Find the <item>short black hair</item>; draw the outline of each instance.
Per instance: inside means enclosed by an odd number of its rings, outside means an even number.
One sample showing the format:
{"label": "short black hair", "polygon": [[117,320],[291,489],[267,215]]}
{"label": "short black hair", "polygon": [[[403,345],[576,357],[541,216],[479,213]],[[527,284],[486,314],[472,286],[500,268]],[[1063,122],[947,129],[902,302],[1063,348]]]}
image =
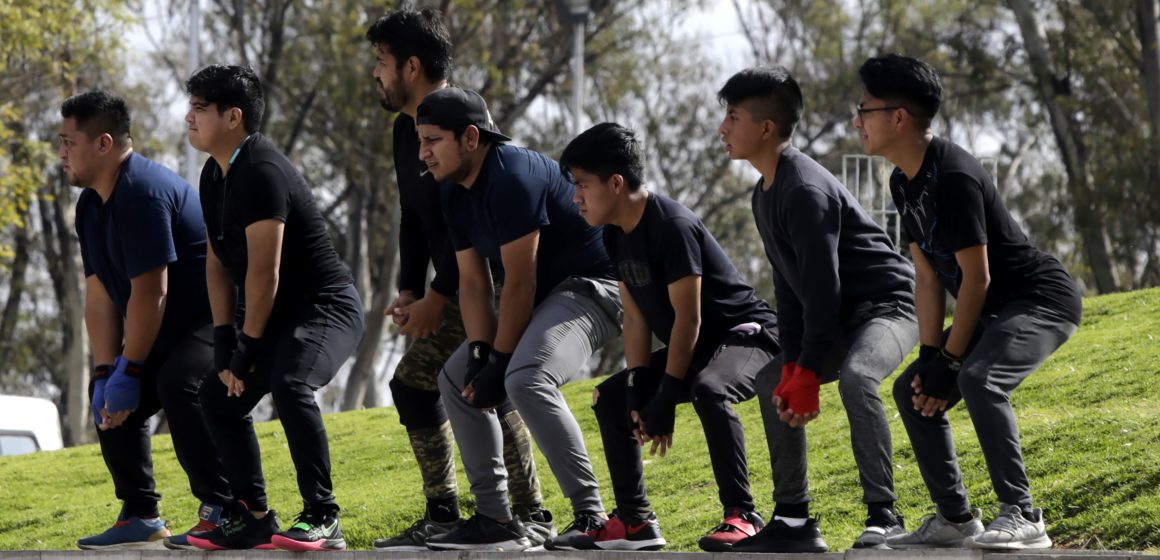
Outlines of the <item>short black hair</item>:
{"label": "short black hair", "polygon": [[399,69],[412,56],[418,58],[428,79],[432,81],[446,80],[450,73],[453,61],[452,46],[448,32],[439,11],[432,8],[425,8],[419,11],[411,10],[397,10],[382,16],[369,27],[365,37],[375,46],[386,45],[395,58]]}
{"label": "short black hair", "polygon": [[937,114],[942,101],[943,89],[940,78],[936,70],[927,63],[919,59],[894,53],[870,58],[860,67],[859,74],[866,92],[879,99],[890,100],[902,104],[922,128],[926,128]]}
{"label": "short black hair", "polygon": [[776,124],[780,135],[783,140],[791,137],[797,124],[801,118],[804,104],[801,89],[785,67],[777,66],[760,66],[743,70],[732,76],[718,92],[718,98],[723,104],[737,106],[748,101],[755,102],[754,116],[762,120],[771,120]]}
{"label": "short black hair", "polygon": [[569,143],[560,158],[560,165],[570,175],[571,167],[579,168],[596,175],[606,183],[613,174],[622,175],[631,192],[639,190],[643,180],[643,158],[640,144],[633,131],[616,123],[606,122],[598,124],[583,132]]}
{"label": "short black hair", "polygon": [[264,110],[264,100],[261,82],[255,71],[250,66],[224,65],[215,64],[203,68],[190,77],[186,84],[186,90],[189,95],[202,98],[207,104],[217,104],[219,114],[236,107],[242,111],[244,128],[247,133],[256,132],[260,127]]}
{"label": "short black hair", "polygon": [[104,90],[94,90],[74,95],[62,103],[60,111],[63,119],[73,118],[76,122],[77,128],[83,131],[92,138],[96,138],[105,133],[110,134],[116,145],[123,146],[131,137],[130,129],[131,119],[126,103],[121,97]]}

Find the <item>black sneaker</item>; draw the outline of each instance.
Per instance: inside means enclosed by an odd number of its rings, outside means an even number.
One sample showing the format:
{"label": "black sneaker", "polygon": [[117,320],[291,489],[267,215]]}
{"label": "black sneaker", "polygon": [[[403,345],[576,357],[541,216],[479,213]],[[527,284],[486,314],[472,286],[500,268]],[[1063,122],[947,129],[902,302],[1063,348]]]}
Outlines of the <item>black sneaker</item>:
{"label": "black sneaker", "polygon": [[577,512],[573,521],[565,530],[556,537],[548,539],[544,544],[545,549],[554,551],[563,550],[578,550],[575,544],[576,539],[603,526],[605,519],[593,513],[583,512]]}
{"label": "black sneaker", "polygon": [[905,522],[902,516],[896,513],[888,520],[884,519],[868,518],[865,525],[865,529],[852,545],[854,549],[888,549],[886,542],[888,538],[906,534]]}
{"label": "black sneaker", "polygon": [[645,519],[637,519],[622,517],[615,511],[601,527],[572,539],[572,544],[579,550],[651,551],[659,550],[668,543],[662,535],[655,513],[650,513]]}
{"label": "black sneaker", "polygon": [[523,525],[530,545],[527,551],[538,551],[543,550],[546,541],[557,536],[557,532],[551,512],[541,507],[515,507],[513,512]]}
{"label": "black sneaker", "polygon": [[802,527],[791,527],[781,520],[774,519],[755,535],[734,543],[731,552],[758,553],[774,552],[779,553],[820,553],[828,551],[828,547],[821,536],[817,520],[811,517]]}
{"label": "black sneaker", "polygon": [[254,516],[244,502],[239,501],[232,506],[227,516],[223,517],[221,525],[212,531],[188,536],[188,543],[202,550],[245,550],[249,549],[266,550],[274,550],[275,548],[271,541],[272,537],[280,531],[275,511],[271,510],[261,519]]}
{"label": "black sneaker", "polygon": [[526,550],[530,545],[523,526],[517,518],[505,523],[501,523],[489,517],[477,513],[456,529],[446,534],[433,537],[427,540],[427,547],[432,550],[470,550],[516,552]]}
{"label": "black sneaker", "polygon": [[342,535],[337,511],[311,510],[305,510],[298,516],[297,521],[290,529],[273,536],[271,540],[276,549],[302,552],[342,550],[346,548],[346,543]]}
{"label": "black sneaker", "polygon": [[425,517],[418,520],[410,527],[395,537],[376,539],[373,543],[373,548],[377,551],[416,552],[428,552],[427,541],[433,537],[450,533],[460,526],[462,522],[458,520],[446,523],[437,522]]}

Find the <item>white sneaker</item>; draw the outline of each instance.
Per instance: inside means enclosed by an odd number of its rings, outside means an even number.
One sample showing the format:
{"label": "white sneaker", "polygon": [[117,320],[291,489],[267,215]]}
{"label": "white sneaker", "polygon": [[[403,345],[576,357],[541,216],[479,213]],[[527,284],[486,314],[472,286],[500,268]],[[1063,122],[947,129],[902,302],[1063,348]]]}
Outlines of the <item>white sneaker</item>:
{"label": "white sneaker", "polygon": [[1033,514],[1037,521],[1030,521],[1025,518],[1020,505],[1000,504],[1000,513],[993,522],[989,524],[983,532],[965,540],[964,545],[969,548],[996,550],[1050,549],[1052,542],[1046,532],[1042,511],[1038,509],[1033,509]]}
{"label": "white sneaker", "polygon": [[973,510],[971,519],[962,523],[954,523],[946,519],[936,509],[935,513],[924,518],[919,528],[912,532],[896,536],[891,536],[886,539],[886,546],[891,549],[952,548],[962,548],[966,540],[976,535],[983,533],[984,529],[980,520],[981,512],[977,509]]}

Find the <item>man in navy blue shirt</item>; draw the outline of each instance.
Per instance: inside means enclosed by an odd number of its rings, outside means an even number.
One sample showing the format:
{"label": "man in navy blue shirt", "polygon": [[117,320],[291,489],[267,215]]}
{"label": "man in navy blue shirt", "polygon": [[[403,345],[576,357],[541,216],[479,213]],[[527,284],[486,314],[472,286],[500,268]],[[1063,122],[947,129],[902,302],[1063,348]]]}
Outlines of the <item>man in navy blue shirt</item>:
{"label": "man in navy blue shirt", "polygon": [[[1083,311],[1078,287],[1057,258],[1034,247],[1009,213],[991,177],[977,159],[957,145],[932,133],[931,125],[944,96],[940,77],[931,65],[914,58],[891,54],[866,60],[859,72],[863,88],[854,123],[867,154],[882,156],[897,166],[890,177],[890,187],[916,268],[916,302],[922,349],[919,359],[909,365],[894,383],[894,397],[936,511],[913,533],[888,538],[890,548],[961,547],[1008,550],[1051,547],[1041,510],[1033,506],[1011,395],[1078,327]],[[997,517],[984,528],[979,510],[972,510],[964,487],[946,411],[962,400],[969,411],[1000,507]],[[952,326],[943,332],[947,293],[956,298]]]}
{"label": "man in navy blue shirt", "polygon": [[[417,108],[420,156],[442,186],[442,204],[460,270],[460,301],[468,341],[450,357],[439,377],[440,388],[477,502],[477,514],[458,530],[427,541],[432,549],[522,550],[530,546],[522,525],[510,512],[498,420],[493,410],[510,396],[572,505],[576,519],[561,537],[587,532],[602,523],[606,517],[580,428],[559,391],[561,385],[584,375],[583,366],[594,351],[619,333],[621,308],[610,262],[603,246],[600,229],[587,225],[572,200],[574,189],[555,161],[539,153],[503,144],[509,139],[497,130],[482,98],[476,93],[450,87],[430,93]],[[503,266],[504,278],[497,317],[488,262]],[[552,538],[544,546],[554,547]]]}
{"label": "man in navy blue shirt", "polygon": [[[654,550],[666,544],[645,492],[642,445],[652,442],[650,453],[664,455],[672,443],[677,402],[691,402],[702,424],[724,517],[722,522],[698,541],[703,550],[728,553],[737,541],[752,536],[765,525],[756,511],[750,488],[743,427],[732,406],[755,396],[755,380],[760,372],[777,364],[777,317],[743,279],[701,220],[682,204],[643,187],[643,164],[639,142],[631,131],[614,123],[601,123],[578,136],[566,148],[560,161],[575,182],[577,203],[589,224],[603,225],[605,246],[617,267],[620,293],[625,309],[623,336],[627,369],[602,382],[592,395],[617,503],[616,513],[602,528],[572,541],[576,548],[618,550]],[[653,334],[666,346],[651,352]]]}
{"label": "man in navy blue shirt", "polygon": [[[69,183],[84,188],[76,209],[76,226],[86,278],[85,321],[96,366],[91,384],[92,408],[102,453],[123,506],[116,525],[106,531],[77,541],[82,549],[134,548],[170,535],[159,517],[150,446],[149,418],[163,408],[171,429],[176,456],[189,477],[192,493],[203,502],[198,530],[213,529],[231,495],[205,425],[197,395],[202,378],[211,370],[213,354],[211,322],[205,283],[205,236],[201,209],[194,189],[172,171],[133,152],[128,109],[123,100],[105,91],[92,91],[69,98],[61,107],[60,155]],[[170,548],[188,548],[186,533],[166,539]]]}

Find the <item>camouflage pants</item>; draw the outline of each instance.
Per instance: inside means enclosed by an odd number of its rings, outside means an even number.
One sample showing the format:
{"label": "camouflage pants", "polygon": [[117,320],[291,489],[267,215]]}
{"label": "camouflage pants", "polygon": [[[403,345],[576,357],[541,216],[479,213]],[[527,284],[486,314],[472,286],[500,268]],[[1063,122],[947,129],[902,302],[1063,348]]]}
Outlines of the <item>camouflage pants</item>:
{"label": "camouflage pants", "polygon": [[[447,359],[467,339],[457,298],[449,298],[444,308],[439,328],[429,337],[417,340],[410,346],[394,372],[395,379],[413,389],[438,393],[437,376]],[[444,421],[440,426],[409,431],[408,435],[423,478],[425,498],[432,500],[453,498],[458,494],[453,449],[454,441],[449,421]],[[509,474],[511,501],[514,506],[538,506],[543,502],[528,430],[518,412],[510,408],[499,412],[503,441],[503,451],[505,466]]]}

